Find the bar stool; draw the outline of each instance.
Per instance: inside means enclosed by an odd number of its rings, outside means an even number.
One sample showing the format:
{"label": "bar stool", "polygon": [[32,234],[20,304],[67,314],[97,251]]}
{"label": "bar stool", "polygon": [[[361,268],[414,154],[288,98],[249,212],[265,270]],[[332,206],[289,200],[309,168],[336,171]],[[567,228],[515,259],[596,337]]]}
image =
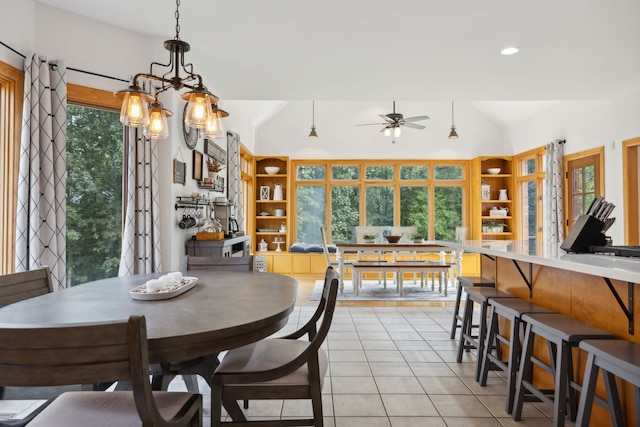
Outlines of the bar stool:
{"label": "bar stool", "polygon": [[[482,359],[480,375],[480,384],[485,387],[489,370],[503,370],[507,375],[506,413],[512,414],[513,409],[516,386],[516,377],[521,348],[520,335],[523,330],[523,324],[521,316],[526,313],[555,313],[549,309],[518,298],[497,298],[490,299],[491,313],[486,338],[486,342]],[[508,336],[505,330],[502,334],[499,329],[499,317],[509,320]],[[501,343],[509,347],[508,359],[503,360],[501,349]],[[495,348],[496,354],[492,354]]]}
{"label": "bar stool", "polygon": [[[466,289],[467,297],[462,321],[460,341],[458,347],[457,362],[461,363],[464,350],[477,349],[477,361],[475,379],[479,382],[481,359],[484,347],[487,321],[487,309],[489,300],[493,298],[516,298],[512,295],[498,290],[494,288],[480,287],[471,287]],[[478,335],[473,335],[473,319],[474,303],[480,304],[480,315],[478,327]]]}
{"label": "bar stool", "polygon": [[[526,323],[526,332],[523,341],[521,360],[519,369],[520,373],[517,382],[513,414],[513,419],[517,421],[521,419],[523,404],[525,400],[530,401],[537,400],[545,402],[553,406],[554,416],[553,426],[563,426],[568,403],[570,419],[575,420],[577,405],[574,389],[581,388],[573,380],[572,348],[578,347],[580,341],[587,339],[613,339],[613,335],[609,332],[564,315],[556,313],[552,314],[531,313],[522,315],[522,321]],[[534,364],[552,375],[554,379],[554,390],[539,389],[533,385],[533,368]],[[533,355],[533,343],[536,336],[547,341],[549,346],[550,366]]]}
{"label": "bar stool", "polygon": [[[579,347],[588,353],[588,356],[578,410],[576,426],[589,425],[592,406],[594,399],[609,410],[613,426],[620,426],[631,425],[630,421],[625,425],[616,383],[615,376],[634,385],[634,402],[636,426],[640,421],[640,345],[626,340],[585,340],[579,343]],[[595,390],[598,373],[598,369],[602,369],[606,393],[606,401],[595,396]]]}
{"label": "bar stool", "polygon": [[463,288],[467,288],[476,286],[481,287],[491,287],[495,288],[495,281],[477,276],[458,276],[456,300],[454,308],[453,319],[450,335],[450,339],[454,339],[457,330],[461,325],[463,318],[459,313],[460,309],[462,293]]}

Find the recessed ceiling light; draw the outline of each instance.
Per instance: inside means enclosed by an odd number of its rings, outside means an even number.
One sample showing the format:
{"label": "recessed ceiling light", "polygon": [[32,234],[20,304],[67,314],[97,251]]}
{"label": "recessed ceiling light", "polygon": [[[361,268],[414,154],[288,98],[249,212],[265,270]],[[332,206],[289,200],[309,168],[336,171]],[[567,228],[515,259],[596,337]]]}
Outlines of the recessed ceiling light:
{"label": "recessed ceiling light", "polygon": [[500,51],[500,54],[507,56],[508,55],[512,55],[518,53],[520,49],[517,47],[506,47]]}

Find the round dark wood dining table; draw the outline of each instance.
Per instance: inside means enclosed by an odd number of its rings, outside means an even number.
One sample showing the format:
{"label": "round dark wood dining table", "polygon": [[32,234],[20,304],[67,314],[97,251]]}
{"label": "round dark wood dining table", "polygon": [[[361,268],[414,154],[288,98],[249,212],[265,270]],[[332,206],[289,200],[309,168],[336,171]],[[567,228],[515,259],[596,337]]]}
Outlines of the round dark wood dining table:
{"label": "round dark wood dining table", "polygon": [[133,314],[140,314],[146,317],[150,363],[170,362],[205,356],[253,342],[273,334],[284,327],[295,304],[297,292],[297,282],[293,278],[269,273],[197,270],[183,275],[199,278],[196,285],[185,293],[170,299],[146,301],[134,300],[128,291],[161,274],[127,276],[94,281],[56,292],[29,299],[0,308],[0,323],[31,325],[78,324],[126,319]]}

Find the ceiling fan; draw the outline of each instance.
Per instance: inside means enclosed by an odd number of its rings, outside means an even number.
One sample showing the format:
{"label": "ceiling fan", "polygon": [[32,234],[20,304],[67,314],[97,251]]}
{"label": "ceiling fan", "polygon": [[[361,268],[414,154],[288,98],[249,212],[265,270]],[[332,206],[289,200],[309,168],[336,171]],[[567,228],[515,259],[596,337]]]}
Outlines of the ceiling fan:
{"label": "ceiling fan", "polygon": [[401,134],[401,127],[405,127],[417,129],[423,129],[426,127],[412,122],[426,120],[430,118],[426,115],[422,116],[417,116],[408,118],[404,118],[402,114],[395,111],[395,101],[393,101],[393,112],[385,115],[379,115],[386,121],[382,123],[360,124],[356,126],[382,125],[385,126],[380,130],[387,136],[399,137]]}

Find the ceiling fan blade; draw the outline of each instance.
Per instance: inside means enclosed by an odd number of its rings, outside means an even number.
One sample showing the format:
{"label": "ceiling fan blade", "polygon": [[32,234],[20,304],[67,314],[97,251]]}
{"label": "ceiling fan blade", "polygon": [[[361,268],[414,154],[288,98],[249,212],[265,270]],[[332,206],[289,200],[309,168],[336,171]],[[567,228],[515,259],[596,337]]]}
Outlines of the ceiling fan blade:
{"label": "ceiling fan blade", "polygon": [[389,124],[387,123],[371,123],[367,124],[356,124],[356,126],[364,126],[377,125],[377,126],[384,125],[382,126]]}
{"label": "ceiling fan blade", "polygon": [[417,124],[411,123],[405,123],[400,126],[404,126],[409,128],[420,129],[424,129],[425,127],[425,126]]}
{"label": "ceiling fan blade", "polygon": [[429,117],[427,116],[414,116],[416,117],[405,118],[404,121],[407,122],[411,122],[425,120],[429,119]]}
{"label": "ceiling fan blade", "polygon": [[380,114],[379,116],[384,119],[387,123],[392,123],[395,121],[391,118],[387,116],[389,115],[382,115]]}

